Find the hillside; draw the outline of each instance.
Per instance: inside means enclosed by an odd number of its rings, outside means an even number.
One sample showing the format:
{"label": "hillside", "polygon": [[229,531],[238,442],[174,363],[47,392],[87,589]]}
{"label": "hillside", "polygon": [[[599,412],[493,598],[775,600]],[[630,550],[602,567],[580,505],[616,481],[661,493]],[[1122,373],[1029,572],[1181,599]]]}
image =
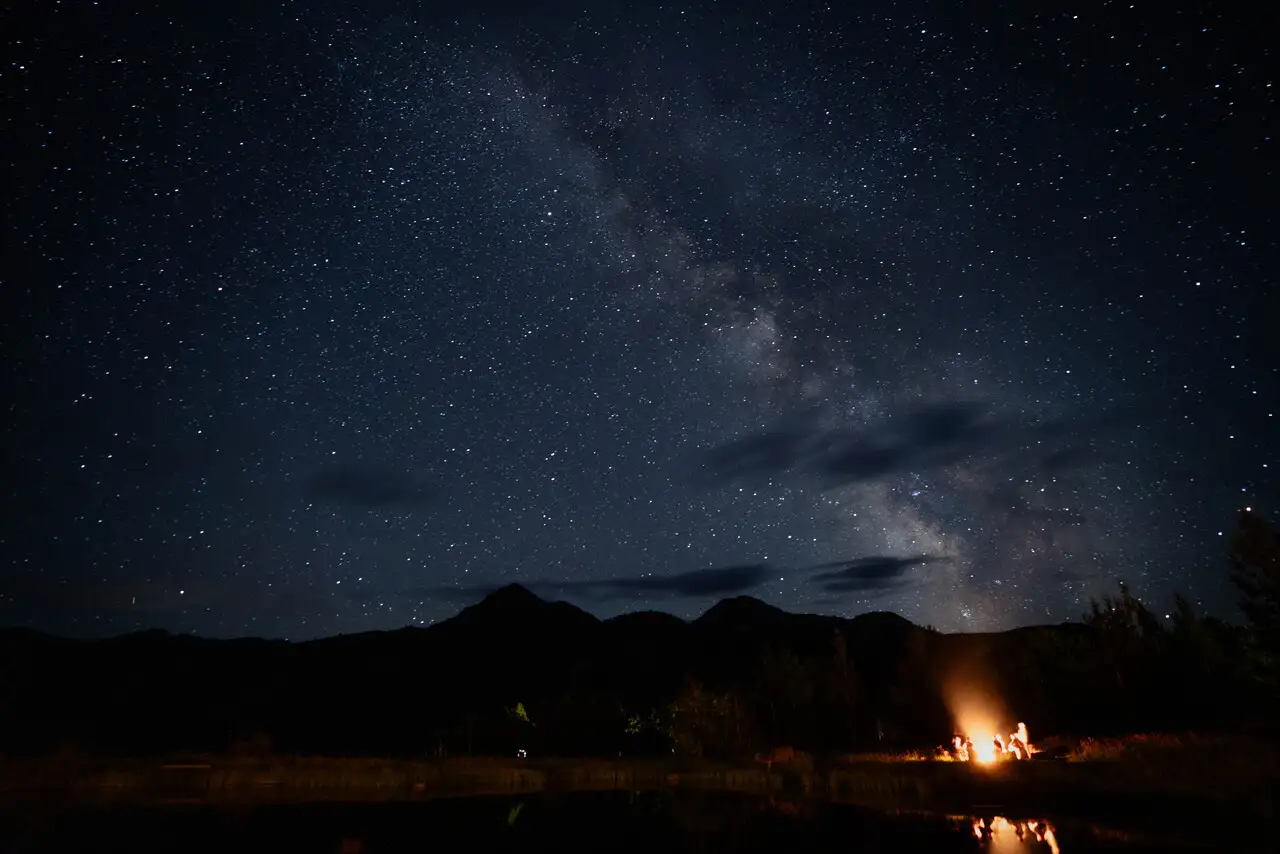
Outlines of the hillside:
{"label": "hillside", "polygon": [[[749,742],[803,744],[814,749],[847,749],[885,739],[902,744],[945,741],[954,725],[956,689],[1044,728],[1075,728],[1112,722],[1115,704],[1077,689],[1082,680],[1101,678],[1087,668],[1099,639],[1077,624],[982,635],[947,635],[918,627],[891,613],[869,613],[850,619],[789,613],[747,596],[724,600],[690,623],[656,612],[633,613],[602,621],[569,603],[548,601],[512,584],[433,627],[340,636],[305,642],[206,639],[149,631],[101,641],[70,641],[22,629],[0,630],[0,750],[12,755],[65,748],[108,753],[251,750],[317,753],[502,753],[519,741],[562,754],[670,750],[673,724],[694,727],[700,750],[746,751]],[[715,748],[723,727],[732,727],[737,739]],[[534,726],[512,713],[520,703]]]}

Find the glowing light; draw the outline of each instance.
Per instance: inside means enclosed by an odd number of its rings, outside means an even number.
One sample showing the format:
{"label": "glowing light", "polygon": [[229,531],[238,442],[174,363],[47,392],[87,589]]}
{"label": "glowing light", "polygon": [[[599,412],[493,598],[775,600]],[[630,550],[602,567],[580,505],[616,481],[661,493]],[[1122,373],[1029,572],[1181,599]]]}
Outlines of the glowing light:
{"label": "glowing light", "polygon": [[980,817],[972,820],[972,832],[977,839],[990,843],[990,851],[1024,850],[1026,846],[1035,843],[1046,844],[1052,854],[1062,854],[1052,825],[1045,821],[1013,821],[1001,816],[994,816],[989,825]]}
{"label": "glowing light", "polygon": [[998,734],[975,734],[971,732],[956,736],[952,741],[958,759],[983,764],[988,764],[1007,759],[1021,760],[1030,758],[1033,753],[1037,752],[1031,743],[1026,725],[1020,722],[1014,732],[1006,737]]}

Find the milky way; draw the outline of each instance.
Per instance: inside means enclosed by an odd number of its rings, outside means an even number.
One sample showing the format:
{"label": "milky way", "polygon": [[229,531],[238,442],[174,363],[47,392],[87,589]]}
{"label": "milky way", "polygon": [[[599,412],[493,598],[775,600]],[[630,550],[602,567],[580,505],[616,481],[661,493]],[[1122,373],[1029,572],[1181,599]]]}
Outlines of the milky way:
{"label": "milky way", "polygon": [[508,10],[461,7],[428,18],[324,2],[236,12],[52,5],[6,27],[3,310],[4,463],[0,622],[93,636],[155,626],[204,634],[303,637],[434,622],[508,581],[607,615],[647,607],[693,617],[721,596],[747,593],[791,610],[846,614],[885,609],[945,630],[985,630],[1074,618],[1122,579],[1160,609],[1180,590],[1209,612],[1232,616],[1222,537],[1242,505],[1275,508],[1277,347],[1264,319],[1276,304],[1274,89],[1260,22],[1153,4],[1048,15],[1016,10],[972,18],[925,4],[868,4],[857,14],[818,4]]}

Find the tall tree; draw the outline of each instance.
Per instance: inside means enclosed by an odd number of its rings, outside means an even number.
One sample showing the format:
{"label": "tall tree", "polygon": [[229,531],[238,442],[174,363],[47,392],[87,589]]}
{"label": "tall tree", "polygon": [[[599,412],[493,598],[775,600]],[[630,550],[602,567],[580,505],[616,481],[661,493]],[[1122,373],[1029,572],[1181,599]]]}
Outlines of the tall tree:
{"label": "tall tree", "polygon": [[756,742],[754,722],[749,708],[736,691],[731,690],[720,692],[707,689],[695,679],[687,678],[684,689],[676,702],[672,723],[672,733],[675,749],[683,755],[721,759],[739,757],[750,754]]}
{"label": "tall tree", "polygon": [[1099,722],[1103,727],[1124,729],[1163,720],[1168,705],[1155,688],[1160,683],[1168,645],[1168,633],[1154,613],[1135,596],[1124,582],[1119,582],[1119,596],[1108,595],[1090,602],[1090,610],[1083,618],[1088,627],[1100,670],[1096,687],[1101,690],[1103,720]]}
{"label": "tall tree", "polygon": [[757,710],[756,718],[765,740],[774,744],[793,744],[800,738],[812,736],[812,721],[809,714],[813,696],[813,684],[807,668],[789,648],[767,644],[761,649],[757,663],[754,695]]}
{"label": "tall tree", "polygon": [[826,706],[833,717],[827,724],[828,750],[833,746],[841,750],[849,750],[856,743],[859,712],[857,705],[860,698],[856,686],[856,674],[849,657],[847,640],[843,632],[836,630],[833,634],[833,647],[832,662],[827,680],[829,696]]}
{"label": "tall tree", "polygon": [[1277,671],[1280,664],[1280,543],[1275,530],[1268,520],[1247,508],[1240,513],[1231,544],[1230,557],[1233,565],[1231,580],[1241,593],[1240,606],[1248,622],[1249,648],[1257,677],[1272,689],[1278,686]]}

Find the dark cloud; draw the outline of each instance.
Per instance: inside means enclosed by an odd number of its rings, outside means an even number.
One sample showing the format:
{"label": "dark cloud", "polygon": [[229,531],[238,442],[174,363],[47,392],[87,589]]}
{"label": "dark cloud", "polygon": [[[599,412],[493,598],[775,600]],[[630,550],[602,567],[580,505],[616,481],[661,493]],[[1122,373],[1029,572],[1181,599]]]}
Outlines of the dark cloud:
{"label": "dark cloud", "polygon": [[907,585],[906,573],[911,568],[945,561],[946,558],[931,555],[901,556],[878,555],[819,565],[811,568],[822,571],[812,576],[811,581],[820,584],[825,591],[833,593],[858,592],[882,592]]}
{"label": "dark cloud", "polygon": [[1037,448],[1043,468],[1061,470],[1077,461],[1073,446],[1053,450],[1054,442],[1064,442],[1077,432],[1102,430],[1125,423],[1115,418],[1031,421],[1009,417],[978,401],[951,401],[920,406],[853,429],[822,427],[816,418],[792,421],[712,448],[702,458],[702,470],[718,480],[732,480],[754,476],[771,477],[794,471],[815,475],[830,487],[870,481],[902,473],[935,470],[978,459],[987,460],[1026,456],[1028,448]]}
{"label": "dark cloud", "polygon": [[793,467],[806,451],[810,443],[812,434],[800,426],[796,425],[772,429],[726,443],[707,452],[703,469],[715,477],[731,480],[756,475],[772,475],[781,473]]}
{"label": "dark cloud", "polygon": [[996,419],[986,417],[985,407],[966,403],[954,403],[931,406],[891,419],[874,430],[832,435],[824,445],[823,453],[814,463],[814,470],[826,478],[842,483],[866,481],[908,470],[934,469],[959,462],[973,454],[992,449],[1003,437],[1008,425]]}
{"label": "dark cloud", "polygon": [[307,484],[307,494],[311,499],[371,510],[378,509],[411,508],[429,504],[438,498],[441,492],[437,485],[417,479],[404,470],[379,466],[340,466],[319,471],[312,475]]}
{"label": "dark cloud", "polygon": [[[563,582],[531,580],[518,582],[543,596],[582,595],[601,600],[632,599],[644,595],[695,598],[737,595],[759,586],[770,575],[771,569],[764,563],[703,569],[668,575],[648,575],[575,582]],[[425,598],[441,598],[466,601],[485,596],[500,588],[505,584],[487,584],[483,585],[443,587],[407,592],[406,596],[417,594]]]}
{"label": "dark cloud", "polygon": [[607,580],[599,582],[584,582],[577,585],[597,589],[615,597],[638,593],[668,594],[690,598],[739,594],[760,585],[769,574],[769,568],[763,564],[752,564],[695,570],[673,575],[651,575]]}

